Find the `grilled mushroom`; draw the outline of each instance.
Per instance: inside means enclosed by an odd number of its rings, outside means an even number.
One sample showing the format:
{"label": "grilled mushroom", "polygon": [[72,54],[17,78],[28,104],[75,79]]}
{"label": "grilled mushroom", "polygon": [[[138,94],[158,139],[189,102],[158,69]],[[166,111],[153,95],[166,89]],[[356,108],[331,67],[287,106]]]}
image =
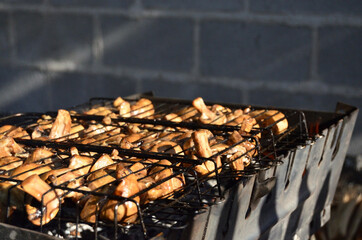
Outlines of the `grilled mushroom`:
{"label": "grilled mushroom", "polygon": [[[101,213],[101,218],[112,221],[116,218],[118,222],[130,223],[134,222],[137,218],[137,214],[138,210],[137,205],[132,201],[125,201],[123,204],[116,200],[108,200],[104,207],[102,208]],[[114,194],[121,197],[128,198],[132,197],[134,201],[139,203],[141,197],[133,197],[137,192],[139,192],[139,188],[136,176],[127,169],[123,169],[123,177],[120,181],[114,192]]]}
{"label": "grilled mushroom", "polygon": [[131,107],[131,114],[133,117],[142,118],[146,118],[151,117],[154,113],[154,107],[151,101],[147,99],[143,98],[139,99],[136,104],[132,106]]}
{"label": "grilled mushroom", "polygon": [[[193,141],[195,145],[196,152],[199,157],[208,158],[212,157],[212,151],[209,144],[207,130],[196,130],[192,135]],[[203,163],[203,164],[195,166],[195,170],[201,175],[205,175],[211,173],[209,176],[214,176],[215,174],[216,168],[218,168],[218,172],[222,171],[221,170],[221,161],[220,156],[216,156],[213,160],[208,160]],[[216,162],[216,167],[215,165]]]}
{"label": "grilled mushroom", "polygon": [[50,139],[57,139],[70,134],[72,122],[71,124],[71,118],[69,112],[65,110],[61,109],[59,111],[58,109],[58,114],[52,126],[49,136]]}
{"label": "grilled mushroom", "polygon": [[16,143],[12,137],[9,137],[5,136],[0,139],[0,157],[8,156],[12,156],[17,154],[22,153],[25,151],[21,146]]}
{"label": "grilled mushroom", "polygon": [[25,164],[18,167],[11,173],[11,177],[15,179],[22,180],[26,179],[27,178],[32,175],[40,175],[51,170],[50,166],[33,163],[28,163],[30,164]]}
{"label": "grilled mushroom", "polygon": [[59,210],[60,201],[59,200],[56,192],[45,182],[37,175],[33,174],[24,180],[21,185],[25,192],[32,196],[38,201],[43,203],[44,207],[42,215],[41,210],[34,206],[29,203],[25,205],[27,214],[28,214],[28,218],[33,224],[38,226],[42,224],[45,224],[51,221],[57,214]]}

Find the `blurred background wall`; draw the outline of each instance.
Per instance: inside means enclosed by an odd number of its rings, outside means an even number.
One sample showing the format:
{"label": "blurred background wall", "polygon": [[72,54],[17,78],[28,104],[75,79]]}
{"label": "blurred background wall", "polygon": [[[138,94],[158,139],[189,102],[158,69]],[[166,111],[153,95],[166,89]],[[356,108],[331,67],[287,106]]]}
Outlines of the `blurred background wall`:
{"label": "blurred background wall", "polygon": [[[336,0],[304,1],[278,0],[178,0],[0,0],[0,112],[43,111],[69,107],[86,101],[91,97],[97,96],[112,97],[129,95],[134,93],[153,90],[157,96],[191,99],[202,95],[206,100],[332,111],[338,100],[362,108],[362,0]],[[349,152],[352,156],[362,155],[362,121],[359,117]]]}

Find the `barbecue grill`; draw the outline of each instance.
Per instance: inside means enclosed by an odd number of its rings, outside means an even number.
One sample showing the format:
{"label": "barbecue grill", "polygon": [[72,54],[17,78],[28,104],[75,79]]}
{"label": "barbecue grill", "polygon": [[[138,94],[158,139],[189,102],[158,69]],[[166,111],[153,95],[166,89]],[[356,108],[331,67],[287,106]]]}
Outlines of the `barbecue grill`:
{"label": "barbecue grill", "polygon": [[[212,157],[192,159],[183,151],[177,151],[170,146],[159,151],[144,151],[137,146],[152,137],[165,138],[176,133],[181,135],[189,130],[207,129],[213,133],[212,140],[216,145],[229,141],[232,132],[241,128],[236,125],[219,125],[212,122],[206,124],[190,120],[180,122],[164,119],[167,114],[191,107],[191,101],[159,98],[145,93],[126,98],[131,104],[143,97],[151,100],[155,111],[146,118],[117,116],[108,121],[96,112],[89,114],[83,114],[90,109],[102,108],[114,112],[118,111],[112,105],[114,99],[102,98],[95,98],[70,110],[73,124],[101,124],[103,130],[95,128],[93,138],[84,142],[85,128],[59,139],[49,140],[36,140],[23,136],[14,138],[17,143],[23,145],[27,152],[32,153],[36,148],[45,147],[56,150],[47,164],[53,168],[61,168],[68,165],[72,155],[70,148],[76,147],[80,155],[99,157],[103,154],[113,154],[116,150],[120,161],[131,166],[135,163],[134,158],[138,158],[144,167],[129,175],[157,167],[161,170],[171,169],[172,174],[128,198],[121,197],[100,191],[86,191],[79,188],[69,188],[67,184],[51,185],[49,192],[61,189],[64,195],[58,195],[59,211],[55,218],[47,224],[43,223],[43,215],[47,213],[43,197],[40,201],[40,226],[35,226],[27,220],[24,211],[12,208],[12,201],[16,197],[13,190],[23,182],[13,177],[0,177],[1,183],[12,183],[6,190],[6,217],[0,226],[8,236],[29,237],[43,239],[57,237],[76,239],[125,239],[150,238],[189,239],[306,239],[328,221],[330,208],[358,112],[356,108],[343,104],[338,104],[335,113],[245,106],[238,104],[220,104],[231,109],[250,108],[250,111],[262,110],[263,113],[274,110],[283,113],[284,117],[273,123],[254,128],[239,141],[222,150],[218,150]],[[56,111],[45,113],[25,113],[8,116],[1,119],[0,125],[10,124],[21,127],[30,133],[46,121],[51,125],[57,116]],[[118,202],[114,207],[114,219],[117,219],[117,209],[123,204],[130,201],[137,205],[137,221],[127,224],[115,221],[105,221],[100,218],[100,211],[110,199]],[[136,198],[169,180],[183,175],[186,183],[170,195],[140,205]],[[253,147],[233,161],[243,157],[250,158],[250,163],[242,170],[236,171],[230,168],[230,163],[224,161],[219,167],[214,159],[221,156],[247,141],[253,143]],[[138,140],[133,148],[125,149],[112,142],[122,131],[129,131],[128,124],[137,124],[139,131],[146,133],[145,137]],[[81,209],[80,202],[90,196],[98,197],[95,222],[89,222],[80,218]],[[215,167],[213,171],[201,176],[193,169],[207,161],[211,161]],[[288,119],[288,129],[281,133],[275,133],[274,126],[285,119]],[[82,198],[75,203],[64,197],[72,192],[83,194]],[[117,179],[109,183],[115,185],[121,180]],[[164,159],[168,160],[171,164],[162,164]],[[24,202],[30,197],[25,193]],[[206,102],[209,106],[216,103]],[[89,172],[86,177],[93,173]]]}

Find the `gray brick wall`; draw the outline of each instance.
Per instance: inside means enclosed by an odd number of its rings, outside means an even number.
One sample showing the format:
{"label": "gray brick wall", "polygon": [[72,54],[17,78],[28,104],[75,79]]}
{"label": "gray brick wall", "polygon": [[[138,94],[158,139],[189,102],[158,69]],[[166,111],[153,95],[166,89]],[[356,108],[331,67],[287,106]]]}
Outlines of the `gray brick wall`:
{"label": "gray brick wall", "polygon": [[[332,111],[337,101],[342,101],[362,108],[362,1],[352,0],[347,3],[339,0],[304,1],[268,0],[232,0],[224,2],[213,0],[187,1],[168,0],[108,0],[102,1],[86,0],[0,0],[0,112],[43,111],[65,108],[85,101],[92,96],[105,96],[112,97],[153,90],[158,96],[190,99],[202,95],[206,100]],[[359,116],[349,154],[362,154],[362,118]]]}

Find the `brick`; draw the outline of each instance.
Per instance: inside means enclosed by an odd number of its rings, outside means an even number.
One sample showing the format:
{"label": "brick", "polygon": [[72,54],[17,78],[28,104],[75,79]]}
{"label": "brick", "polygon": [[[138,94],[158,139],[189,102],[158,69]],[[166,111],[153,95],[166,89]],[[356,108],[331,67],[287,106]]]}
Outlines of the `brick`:
{"label": "brick", "polygon": [[357,0],[350,0],[347,5],[344,1],[336,0],[302,1],[292,0],[294,1],[286,0],[254,0],[250,2],[250,9],[251,11],[267,13],[299,14],[301,13],[306,14],[354,14],[359,15],[362,11],[362,5],[361,1]]}
{"label": "brick", "polygon": [[16,12],[14,16],[16,27],[16,37],[17,55],[18,59],[23,61],[38,62],[54,61],[61,62],[66,62],[72,65],[82,65],[91,62],[92,22],[90,17],[80,15],[64,14],[47,14],[43,15],[35,13]]}
{"label": "brick", "polygon": [[362,60],[362,50],[361,46],[362,40],[362,28],[334,27],[329,27],[320,29],[319,42],[320,55],[319,58],[319,74],[321,79],[329,83],[344,85],[348,85],[362,88],[362,70],[361,66]]}
{"label": "brick", "polygon": [[50,110],[51,106],[49,100],[49,87],[47,74],[39,71],[22,68],[14,68],[7,66],[0,66],[0,75],[1,79],[0,84],[0,113],[34,112],[40,112]]}
{"label": "brick", "polygon": [[173,98],[186,99],[191,100],[197,97],[203,97],[205,101],[226,102],[241,103],[242,95],[240,90],[229,87],[224,87],[217,85],[213,84],[190,82],[171,82],[164,79],[147,79],[142,81],[142,92],[153,91],[155,96],[162,97]]}
{"label": "brick", "polygon": [[5,13],[0,13],[0,54],[0,61],[5,61],[9,59],[10,55],[10,47],[8,39],[8,23],[7,14]]}
{"label": "brick", "polygon": [[134,0],[105,0],[101,1],[97,0],[50,0],[49,3],[50,4],[54,6],[58,6],[67,8],[78,7],[87,7],[108,8],[119,8],[123,9],[128,8],[132,6],[134,2]]}
{"label": "brick", "polygon": [[189,0],[180,1],[176,0],[170,0],[166,1],[162,0],[147,0],[143,1],[144,8],[152,9],[175,10],[190,10],[213,11],[239,11],[243,9],[243,1],[239,0],[220,1],[218,0],[197,0],[199,1]]}
{"label": "brick", "polygon": [[267,25],[252,23],[244,23],[224,21],[212,21],[202,23],[201,28],[200,65],[202,74],[210,76],[225,76],[235,78],[258,79],[263,79],[283,81],[300,81],[308,78],[311,47],[311,34],[308,29],[300,27],[293,27],[274,25]]}
{"label": "brick", "polygon": [[193,30],[191,20],[177,19],[146,19],[136,20],[114,16],[106,16],[102,18],[102,29],[104,36],[104,64],[109,66],[139,68],[154,70],[185,71],[190,71],[192,63],[193,44],[192,40]]}
{"label": "brick", "polygon": [[87,102],[91,97],[109,97],[126,96],[134,93],[136,88],[136,82],[128,78],[97,74],[73,73],[63,73],[59,74],[52,74],[51,85],[51,92],[53,107],[53,109],[63,108],[67,108]]}

